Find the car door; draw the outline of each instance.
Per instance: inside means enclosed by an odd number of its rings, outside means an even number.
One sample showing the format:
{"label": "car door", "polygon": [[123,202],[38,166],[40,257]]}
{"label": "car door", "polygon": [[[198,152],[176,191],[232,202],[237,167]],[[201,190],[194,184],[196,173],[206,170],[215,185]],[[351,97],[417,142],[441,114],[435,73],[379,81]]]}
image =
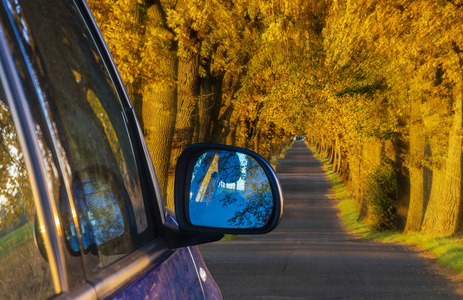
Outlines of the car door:
{"label": "car door", "polygon": [[[39,1],[14,1],[4,0],[0,8],[1,26],[2,83],[6,86],[8,103],[15,105],[14,124],[21,124],[21,144],[32,184],[37,212],[29,212],[39,250],[47,261],[44,268],[49,268],[54,292],[39,295],[59,294],[63,297],[102,298],[109,297],[132,299],[149,297],[154,298],[200,299],[204,297],[202,281],[198,276],[201,270],[207,273],[204,263],[198,260],[199,254],[195,248],[184,247],[176,250],[170,249],[160,229],[168,217],[162,203],[154,172],[132,108],[118,74],[84,2],[55,0]],[[214,295],[220,295],[210,275],[205,285]],[[8,273],[10,266],[1,266],[3,271]]]}

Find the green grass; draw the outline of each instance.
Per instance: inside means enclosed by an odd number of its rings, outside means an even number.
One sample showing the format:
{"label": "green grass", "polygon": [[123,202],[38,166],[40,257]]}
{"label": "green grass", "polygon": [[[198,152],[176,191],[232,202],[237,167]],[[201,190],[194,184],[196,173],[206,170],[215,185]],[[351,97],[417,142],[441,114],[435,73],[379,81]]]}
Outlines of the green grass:
{"label": "green grass", "polygon": [[0,239],[0,255],[1,255],[10,251],[16,249],[16,247],[20,246],[30,241],[34,238],[31,233],[33,232],[33,223],[26,223],[26,224],[16,229]]}
{"label": "green grass", "polygon": [[328,164],[326,159],[321,158],[316,151],[312,149],[316,158],[322,162],[330,180],[334,195],[339,201],[337,206],[340,211],[340,215],[348,231],[354,234],[361,236],[366,239],[371,239],[380,242],[402,244],[419,248],[433,254],[436,258],[438,263],[462,273],[463,273],[463,238],[449,237],[443,237],[431,234],[417,232],[403,233],[395,231],[376,232],[371,226],[358,221],[359,212],[356,209],[355,200],[351,198],[341,178],[332,170],[331,165]]}
{"label": "green grass", "polygon": [[236,239],[240,236],[238,235],[226,235],[220,240],[223,241],[231,241]]}
{"label": "green grass", "polygon": [[272,156],[270,160],[270,163],[273,169],[276,170],[276,169],[279,164],[279,157],[277,156]]}

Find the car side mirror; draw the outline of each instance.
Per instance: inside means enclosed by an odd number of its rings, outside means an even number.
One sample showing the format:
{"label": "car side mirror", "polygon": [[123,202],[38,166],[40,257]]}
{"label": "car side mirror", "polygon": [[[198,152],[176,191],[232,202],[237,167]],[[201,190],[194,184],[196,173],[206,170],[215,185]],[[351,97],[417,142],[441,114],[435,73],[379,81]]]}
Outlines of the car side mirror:
{"label": "car side mirror", "polygon": [[259,155],[249,150],[230,146],[214,144],[194,144],[184,150],[177,163],[175,189],[175,200],[177,220],[181,229],[194,232],[205,232],[229,234],[248,234],[265,233],[274,229],[280,221],[283,211],[283,201],[282,190],[278,178],[270,165]]}

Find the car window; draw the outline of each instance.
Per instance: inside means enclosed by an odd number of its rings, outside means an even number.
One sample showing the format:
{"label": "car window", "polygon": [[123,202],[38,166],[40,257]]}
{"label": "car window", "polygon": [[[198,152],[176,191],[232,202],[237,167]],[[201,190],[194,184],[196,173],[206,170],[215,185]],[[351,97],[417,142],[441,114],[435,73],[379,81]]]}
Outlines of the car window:
{"label": "car window", "polygon": [[35,207],[31,188],[22,152],[19,143],[18,137],[6,99],[2,85],[0,84],[0,201],[0,299],[39,299],[51,296],[54,292],[53,283],[49,266],[36,246],[34,231]]}
{"label": "car window", "polygon": [[57,203],[66,240],[66,249],[74,256],[83,256],[87,274],[91,275],[125,255],[140,247],[153,237],[153,229],[147,211],[149,204],[145,203],[136,156],[137,150],[131,139],[124,108],[116,92],[114,85],[91,35],[73,3],[58,1],[10,1],[10,7],[33,68],[32,72],[43,108],[50,121],[49,128],[54,136],[65,182],[60,187]]}

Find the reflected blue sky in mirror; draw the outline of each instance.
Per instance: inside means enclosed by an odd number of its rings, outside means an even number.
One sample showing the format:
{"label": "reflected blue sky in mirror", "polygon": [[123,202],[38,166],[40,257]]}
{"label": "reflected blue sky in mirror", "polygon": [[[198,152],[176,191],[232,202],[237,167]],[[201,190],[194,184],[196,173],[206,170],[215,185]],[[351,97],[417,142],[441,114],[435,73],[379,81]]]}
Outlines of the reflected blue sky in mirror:
{"label": "reflected blue sky in mirror", "polygon": [[271,215],[273,207],[273,196],[267,176],[262,168],[256,160],[246,154],[227,151],[209,151],[200,156],[195,165],[192,178],[190,192],[189,212],[190,222],[194,225],[211,227],[232,228],[259,228],[265,226]]}

